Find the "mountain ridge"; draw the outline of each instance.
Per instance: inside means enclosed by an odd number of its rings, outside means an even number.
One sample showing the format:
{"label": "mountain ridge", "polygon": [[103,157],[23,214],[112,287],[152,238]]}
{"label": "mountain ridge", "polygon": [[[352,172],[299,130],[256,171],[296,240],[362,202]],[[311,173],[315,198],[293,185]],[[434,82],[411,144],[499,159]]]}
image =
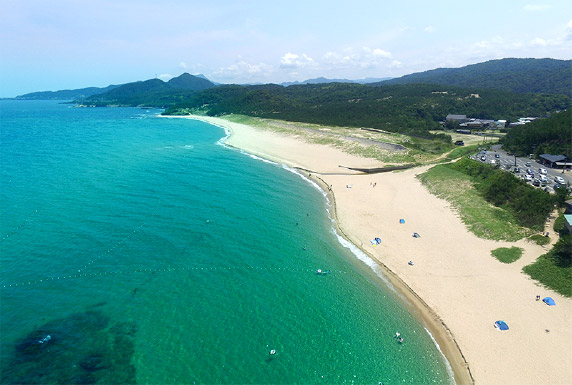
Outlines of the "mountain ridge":
{"label": "mountain ridge", "polygon": [[[566,95],[572,98],[572,60],[546,59],[526,59],[506,58],[492,60],[456,68],[439,68],[410,74],[397,78],[367,78],[355,80],[343,79],[330,79],[322,77],[292,82],[285,82],[277,85],[285,87],[316,84],[333,83],[366,84],[370,86],[378,86],[398,84],[426,83],[450,86],[495,89],[520,93],[541,93]],[[132,105],[137,101],[144,103],[152,102],[154,97],[160,96],[163,105],[168,105],[176,99],[187,96],[192,93],[222,85],[211,81],[202,74],[194,75],[185,73],[166,82],[158,79],[152,79],[99,88],[91,87],[73,90],[41,91],[18,96],[15,99],[81,100],[95,102],[99,105],[109,105],[113,102],[124,105]],[[168,92],[174,94],[169,97]],[[139,93],[139,97],[134,96]]]}
{"label": "mountain ridge", "polygon": [[173,78],[166,82],[157,78],[144,81],[140,81],[128,83],[122,85],[105,93],[93,95],[81,101],[83,103],[98,106],[118,105],[125,106],[137,106],[142,105],[158,107],[166,107],[184,98],[188,98],[195,93],[209,88],[216,87],[214,83],[205,78],[183,73],[180,76]]}
{"label": "mountain ridge", "polygon": [[352,83],[363,84],[374,83],[392,79],[392,78],[388,77],[384,78],[376,78],[368,77],[360,79],[353,79],[355,80],[347,79],[330,79],[323,77],[308,79],[303,81],[283,82],[279,84],[283,86],[298,85],[311,84],[334,83]]}
{"label": "mountain ridge", "polygon": [[52,91],[39,91],[17,96],[14,99],[25,100],[70,100],[83,99],[98,94],[110,91],[120,86],[121,85],[110,85],[106,87],[90,87],[75,89]]}
{"label": "mountain ridge", "polygon": [[541,93],[566,95],[572,98],[572,60],[562,60],[546,58],[542,59],[535,59],[503,58],[469,65],[457,68],[441,68],[405,75],[401,77],[370,84],[374,85],[426,83],[450,86],[484,88],[495,89],[520,93]]}

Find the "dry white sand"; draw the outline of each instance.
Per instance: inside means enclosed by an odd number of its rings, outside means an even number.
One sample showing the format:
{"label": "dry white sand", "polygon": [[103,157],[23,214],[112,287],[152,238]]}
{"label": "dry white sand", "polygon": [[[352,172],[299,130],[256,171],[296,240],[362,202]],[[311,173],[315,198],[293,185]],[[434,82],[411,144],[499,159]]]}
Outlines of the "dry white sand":
{"label": "dry white sand", "polygon": [[[496,384],[572,384],[572,300],[539,286],[520,270],[546,252],[547,248],[524,241],[513,243],[483,240],[470,233],[447,202],[432,195],[419,182],[416,175],[425,171],[427,167],[398,172],[363,175],[339,168],[340,164],[353,167],[380,167],[375,160],[356,157],[324,145],[307,143],[303,139],[263,130],[217,118],[194,117],[229,129],[232,135],[227,144],[268,159],[309,170],[330,186],[335,200],[339,230],[349,239],[397,277],[397,285],[407,293],[407,286],[413,291],[408,297],[419,310],[418,314],[435,336],[454,370],[457,383]],[[525,249],[522,258],[513,264],[503,264],[491,256],[491,249],[515,246]],[[557,306],[550,307],[535,299],[536,295],[554,297]],[[496,320],[505,320],[511,329],[501,332],[492,327]],[[368,241],[379,236],[383,244],[374,247]],[[419,233],[421,238],[412,238],[413,231]]]}

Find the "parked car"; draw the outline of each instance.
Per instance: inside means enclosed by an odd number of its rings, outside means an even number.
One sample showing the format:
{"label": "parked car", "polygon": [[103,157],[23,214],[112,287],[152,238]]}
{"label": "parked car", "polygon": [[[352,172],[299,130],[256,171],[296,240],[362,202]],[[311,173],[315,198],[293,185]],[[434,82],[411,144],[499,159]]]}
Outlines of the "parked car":
{"label": "parked car", "polygon": [[553,179],[559,184],[564,184],[566,183],[564,179],[565,178],[559,177],[561,176],[557,176]]}
{"label": "parked car", "polygon": [[540,182],[545,183],[548,181],[547,177],[544,175],[540,175],[539,178]]}
{"label": "parked car", "polygon": [[480,161],[486,161],[486,156],[482,155],[480,159],[482,160]]}
{"label": "parked car", "polygon": [[547,170],[543,168],[539,168],[539,173],[543,175],[546,175],[547,174]]}
{"label": "parked car", "polygon": [[497,154],[495,154],[495,158],[500,158],[500,156],[497,152]]}
{"label": "parked car", "polygon": [[527,168],[526,173],[530,175],[533,175],[534,174],[531,168]]}
{"label": "parked car", "polygon": [[526,180],[528,182],[533,180],[533,177],[529,174],[528,176],[527,174],[525,178]]}
{"label": "parked car", "polygon": [[526,167],[530,167],[531,165],[531,163],[529,162],[527,162],[525,163]]}
{"label": "parked car", "polygon": [[541,183],[540,182],[538,179],[536,179],[533,181],[533,185],[539,187]]}
{"label": "parked car", "polygon": [[520,173],[520,168],[516,167],[514,170],[514,173]]}

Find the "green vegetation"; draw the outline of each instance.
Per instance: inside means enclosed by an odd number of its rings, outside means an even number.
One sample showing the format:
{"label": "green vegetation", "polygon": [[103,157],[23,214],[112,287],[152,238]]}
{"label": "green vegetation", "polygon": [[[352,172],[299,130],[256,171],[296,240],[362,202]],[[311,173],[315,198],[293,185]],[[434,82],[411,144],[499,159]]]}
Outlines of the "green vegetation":
{"label": "green vegetation", "polygon": [[149,106],[165,108],[189,99],[199,91],[210,88],[215,87],[213,83],[206,79],[185,73],[166,82],[159,79],[155,79],[139,82],[128,83],[112,89],[107,92],[94,95],[78,102],[85,104],[97,106]]}
{"label": "green vegetation", "polygon": [[572,270],[571,266],[572,256],[572,235],[568,234],[561,237],[552,250],[548,253],[540,257],[532,264],[524,267],[523,271],[533,279],[538,281],[546,287],[568,297],[572,297]]}
{"label": "green vegetation", "polygon": [[459,212],[462,220],[473,233],[482,238],[513,241],[532,235],[533,232],[542,230],[546,218],[554,206],[554,197],[543,191],[528,185],[511,174],[482,163],[465,158],[451,164],[438,165],[420,176],[420,180],[426,185],[430,192],[449,201]]}
{"label": "green vegetation", "polygon": [[547,236],[542,235],[538,234],[534,234],[528,238],[530,241],[542,246],[550,243],[550,238]]}
{"label": "green vegetation", "polygon": [[558,233],[561,236],[567,235],[569,232],[566,226],[564,214],[560,214],[556,219],[553,226],[554,231]]}
{"label": "green vegetation", "polygon": [[485,164],[468,159],[463,159],[448,166],[472,177],[476,188],[484,199],[497,207],[501,207],[511,212],[519,225],[540,231],[542,230],[546,219],[553,208],[555,201],[554,197],[540,189],[536,189],[513,175]]}
{"label": "green vegetation", "polygon": [[559,94],[567,95],[572,97],[572,60],[536,59],[522,59],[508,58],[506,59],[494,60],[458,68],[442,68],[404,76],[397,79],[393,79],[383,82],[394,84],[423,83],[431,83],[451,86],[489,88],[522,93],[536,93]]}
{"label": "green vegetation", "polygon": [[[544,221],[552,209],[557,198],[530,186],[516,178],[511,174],[465,158],[451,164],[437,165],[419,177],[430,192],[449,201],[458,212],[470,231],[483,238],[499,240],[515,241],[527,236],[530,240],[542,245],[549,243],[549,238],[535,233],[543,228]],[[572,296],[572,235],[567,232],[562,214],[555,222],[554,230],[560,234],[560,239],[550,252],[538,258],[535,263],[523,268],[524,272],[545,286],[567,296]],[[518,247],[494,249],[493,255],[503,263],[510,263],[519,258],[522,252]]]}
{"label": "green vegetation", "polygon": [[506,264],[514,262],[519,259],[522,255],[523,249],[518,247],[513,247],[509,248],[499,248],[492,250],[491,254],[501,262]]}
{"label": "green vegetation", "polygon": [[516,241],[524,237],[531,235],[534,231],[528,228],[518,225],[514,213],[504,208],[496,207],[487,202],[476,187],[477,183],[476,179],[464,173],[453,168],[450,163],[436,166],[418,177],[428,189],[433,194],[448,201],[454,207],[469,230],[481,238],[497,240]]}
{"label": "green vegetation", "polygon": [[29,100],[75,100],[84,99],[93,95],[102,94],[111,90],[118,87],[118,85],[111,85],[104,88],[93,87],[71,90],[49,91],[43,91],[30,93],[16,97],[16,99]]}
{"label": "green vegetation", "polygon": [[449,152],[444,160],[445,161],[451,161],[478,152],[479,145],[473,145],[469,146],[463,146],[455,148],[453,151]]}
{"label": "green vegetation", "polygon": [[522,156],[533,153],[537,156],[545,153],[557,155],[558,154],[571,155],[570,150],[572,147],[572,108],[568,110],[553,114],[550,118],[544,119],[539,119],[520,127],[511,128],[501,142],[506,150],[514,153],[519,156]]}
{"label": "green vegetation", "polygon": [[564,109],[570,107],[570,98],[562,95],[518,94],[504,91],[461,88],[422,84],[370,86],[355,84],[332,83],[328,84],[302,85],[283,87],[278,85],[244,86],[231,85],[211,88],[198,93],[166,110],[164,114],[171,114],[183,109],[194,111],[202,111],[211,116],[235,114],[290,121],[311,123],[334,126],[357,127],[366,127],[407,134],[422,139],[430,139],[436,142],[450,143],[450,136],[443,134],[431,134],[429,130],[437,130],[441,128],[439,124],[448,113],[462,113],[470,116],[492,119],[516,119],[523,116],[543,116],[548,112]]}

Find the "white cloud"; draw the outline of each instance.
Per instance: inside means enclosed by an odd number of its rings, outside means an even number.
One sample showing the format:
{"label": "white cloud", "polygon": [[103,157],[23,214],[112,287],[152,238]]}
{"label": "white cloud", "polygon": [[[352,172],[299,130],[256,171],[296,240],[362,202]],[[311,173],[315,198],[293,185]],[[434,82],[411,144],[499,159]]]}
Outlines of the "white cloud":
{"label": "white cloud", "polygon": [[186,70],[188,67],[187,63],[183,61],[182,60],[179,64],[179,68],[184,69],[182,70]]}
{"label": "white cloud", "polygon": [[530,12],[534,12],[543,11],[548,9],[552,7],[551,6],[546,4],[528,4],[523,7],[524,11]]}
{"label": "white cloud", "polygon": [[496,36],[489,40],[485,40],[477,42],[473,45],[478,48],[485,49],[497,48],[506,44],[503,38]]}
{"label": "white cloud", "polygon": [[424,30],[425,32],[430,33],[434,32],[436,29],[436,28],[430,25],[424,28]]}
{"label": "white cloud", "polygon": [[164,81],[168,81],[174,77],[173,75],[169,74],[162,74],[158,76],[158,78]]}
{"label": "white cloud", "polygon": [[378,48],[371,50],[371,49],[367,47],[363,47],[364,52],[367,54],[373,56],[371,57],[386,58],[391,58],[392,54],[388,52]]}
{"label": "white cloud", "polygon": [[533,46],[547,46],[548,44],[546,40],[537,37],[537,38],[534,39],[530,41],[530,45]]}
{"label": "white cloud", "polygon": [[252,64],[242,60],[241,60],[227,67],[222,67],[213,73],[214,77],[222,79],[229,79],[239,81],[244,80],[249,81],[258,79],[262,80],[272,73],[275,69],[271,66],[264,63]]}
{"label": "white cloud", "polygon": [[390,65],[389,67],[392,68],[401,68],[403,65],[403,63],[397,60],[393,60]]}
{"label": "white cloud", "polygon": [[565,30],[564,36],[564,40],[572,40],[572,20],[570,20],[567,24]]}
{"label": "white cloud", "polygon": [[379,48],[362,47],[359,51],[352,48],[343,53],[331,52],[327,52],[323,57],[323,62],[331,67],[342,68],[374,68],[387,63],[388,60],[392,58],[392,54],[389,52]]}
{"label": "white cloud", "polygon": [[300,55],[289,52],[282,56],[280,60],[280,67],[285,68],[293,68],[291,69],[299,68],[310,67],[316,64],[314,60],[305,54]]}

